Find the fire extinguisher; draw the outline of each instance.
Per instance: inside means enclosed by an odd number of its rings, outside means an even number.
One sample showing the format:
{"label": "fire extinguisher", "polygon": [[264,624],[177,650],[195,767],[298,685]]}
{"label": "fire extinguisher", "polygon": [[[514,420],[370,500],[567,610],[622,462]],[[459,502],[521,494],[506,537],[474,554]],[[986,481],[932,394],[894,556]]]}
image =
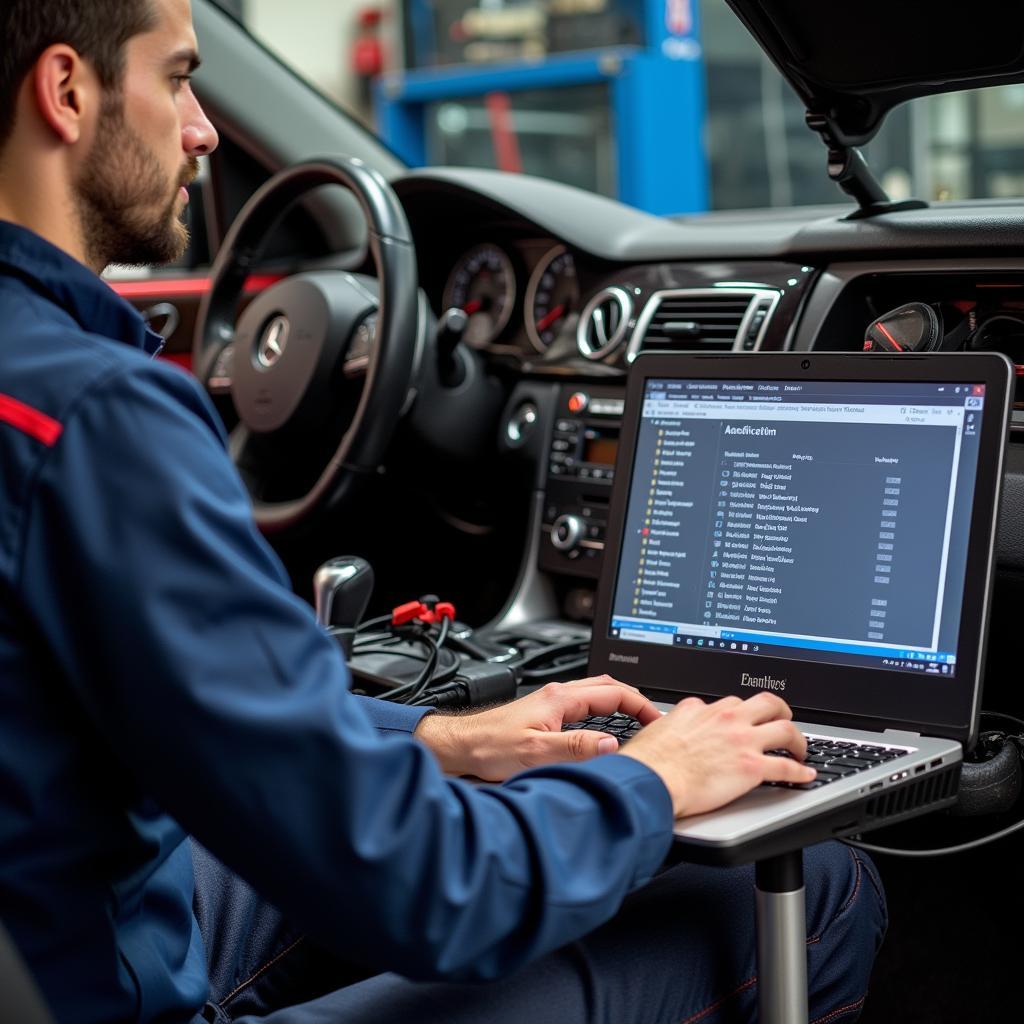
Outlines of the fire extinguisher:
{"label": "fire extinguisher", "polygon": [[360,10],[356,15],[357,27],[351,51],[351,65],[358,84],[359,100],[364,113],[369,116],[371,105],[371,90],[373,80],[382,73],[384,66],[384,50],[380,35],[380,30],[383,14],[379,8],[367,7]]}

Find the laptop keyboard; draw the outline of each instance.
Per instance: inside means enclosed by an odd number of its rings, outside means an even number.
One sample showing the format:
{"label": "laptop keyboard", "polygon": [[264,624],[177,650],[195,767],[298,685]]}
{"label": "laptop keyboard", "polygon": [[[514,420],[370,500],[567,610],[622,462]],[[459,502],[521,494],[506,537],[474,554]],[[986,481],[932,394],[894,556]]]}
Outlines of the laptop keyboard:
{"label": "laptop keyboard", "polygon": [[[805,789],[815,789],[837,780],[887,762],[910,752],[910,748],[885,746],[876,744],[866,744],[836,738],[804,734],[808,745],[805,763],[817,769],[817,777],[810,783],[771,782],[766,784],[788,788]],[[782,749],[766,751],[769,755],[791,757],[789,751]]]}
{"label": "laptop keyboard", "polygon": [[591,716],[578,721],[563,724],[562,731],[585,730],[599,731],[617,737],[621,745],[626,742],[636,734],[642,727],[640,722],[633,717],[622,713],[617,712],[609,716]]}
{"label": "laptop keyboard", "polygon": [[[798,789],[815,789],[835,781],[887,762],[911,752],[911,748],[870,744],[824,736],[805,734],[808,746],[805,762],[817,769],[817,778],[809,783],[770,782],[765,784]],[[641,723],[631,716],[616,712],[609,716],[590,716],[579,721],[563,724],[563,731],[584,729],[602,732],[617,737],[622,745],[641,729]],[[791,757],[789,750],[767,750],[768,755]]]}

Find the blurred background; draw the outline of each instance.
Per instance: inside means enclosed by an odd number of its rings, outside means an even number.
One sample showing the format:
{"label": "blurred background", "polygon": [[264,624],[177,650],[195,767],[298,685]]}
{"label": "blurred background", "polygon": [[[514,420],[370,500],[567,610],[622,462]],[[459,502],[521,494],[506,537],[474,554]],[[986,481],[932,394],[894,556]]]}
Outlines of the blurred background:
{"label": "blurred background", "polygon": [[[825,174],[826,147],[805,125],[802,105],[722,0],[220,0],[266,47],[354,117],[365,123],[411,166],[444,164],[492,168],[540,175],[606,194],[657,214],[768,207],[791,207],[848,201]],[[895,110],[865,155],[894,200],[914,195],[933,201],[1024,195],[1024,86],[1015,85],[917,100]]]}

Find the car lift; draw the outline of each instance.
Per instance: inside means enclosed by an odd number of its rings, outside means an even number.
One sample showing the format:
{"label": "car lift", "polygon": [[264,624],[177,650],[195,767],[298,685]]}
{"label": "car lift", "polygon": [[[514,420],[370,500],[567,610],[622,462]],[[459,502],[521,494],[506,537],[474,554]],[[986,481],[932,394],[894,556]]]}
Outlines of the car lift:
{"label": "car lift", "polygon": [[[709,209],[708,175],[704,147],[705,99],[704,74],[697,0],[642,0],[644,39],[642,45],[605,47],[500,63],[447,65],[386,74],[375,82],[374,104],[377,127],[382,139],[411,166],[427,165],[427,106],[448,100],[488,97],[505,97],[510,93],[605,83],[613,128],[614,168],[618,200],[654,214],[700,212]],[[414,25],[424,0],[404,0],[405,19]]]}

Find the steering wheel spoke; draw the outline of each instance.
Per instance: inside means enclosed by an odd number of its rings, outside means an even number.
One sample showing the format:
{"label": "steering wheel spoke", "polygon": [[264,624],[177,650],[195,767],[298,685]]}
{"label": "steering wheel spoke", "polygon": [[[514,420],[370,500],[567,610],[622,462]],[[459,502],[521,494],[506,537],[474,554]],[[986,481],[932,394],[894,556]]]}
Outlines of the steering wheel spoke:
{"label": "steering wheel spoke", "polygon": [[375,346],[378,314],[375,308],[362,321],[356,328],[346,351],[342,368],[345,378],[356,379],[365,377],[370,364],[372,353]]}
{"label": "steering wheel spoke", "polygon": [[214,395],[223,395],[230,394],[232,386],[234,353],[234,344],[230,341],[222,347],[213,360],[205,385],[208,391]]}

